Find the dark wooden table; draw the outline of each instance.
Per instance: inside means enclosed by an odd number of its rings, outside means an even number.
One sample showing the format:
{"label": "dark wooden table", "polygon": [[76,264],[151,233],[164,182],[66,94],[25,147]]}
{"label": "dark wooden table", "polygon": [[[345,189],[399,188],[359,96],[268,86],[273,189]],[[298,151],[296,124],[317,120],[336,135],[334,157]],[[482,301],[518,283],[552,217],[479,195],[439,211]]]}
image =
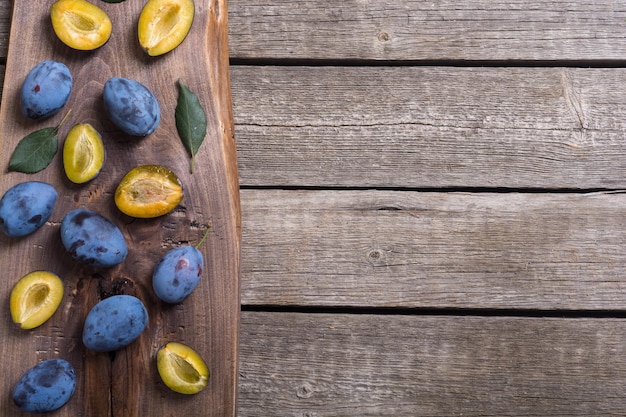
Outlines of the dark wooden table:
{"label": "dark wooden table", "polygon": [[[537,416],[626,415],[626,194],[626,67],[626,3],[611,1],[371,1],[230,0],[229,4],[231,71],[243,217],[240,358],[238,416],[258,417],[514,415]],[[5,57],[11,0],[0,0],[0,55]]]}

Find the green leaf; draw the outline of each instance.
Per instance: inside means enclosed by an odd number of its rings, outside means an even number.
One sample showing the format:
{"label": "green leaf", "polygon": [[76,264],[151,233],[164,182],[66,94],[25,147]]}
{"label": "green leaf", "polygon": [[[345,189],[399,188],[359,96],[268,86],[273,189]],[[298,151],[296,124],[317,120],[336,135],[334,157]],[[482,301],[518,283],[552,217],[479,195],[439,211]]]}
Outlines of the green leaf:
{"label": "green leaf", "polygon": [[177,131],[191,157],[191,172],[193,173],[195,157],[206,135],[207,123],[206,114],[196,94],[194,93],[178,79],[179,89],[179,95],[175,112],[175,116]]}
{"label": "green leaf", "polygon": [[68,116],[70,112],[68,112],[57,126],[43,128],[33,132],[21,139],[14,150],[9,162],[8,170],[30,174],[39,172],[49,165],[57,152],[58,146],[58,130]]}
{"label": "green leaf", "polygon": [[57,134],[58,130],[56,127],[48,127],[33,132],[23,138],[16,147],[11,157],[9,165],[9,171],[14,171],[26,173],[35,173],[41,171],[49,165],[57,151],[58,138]]}

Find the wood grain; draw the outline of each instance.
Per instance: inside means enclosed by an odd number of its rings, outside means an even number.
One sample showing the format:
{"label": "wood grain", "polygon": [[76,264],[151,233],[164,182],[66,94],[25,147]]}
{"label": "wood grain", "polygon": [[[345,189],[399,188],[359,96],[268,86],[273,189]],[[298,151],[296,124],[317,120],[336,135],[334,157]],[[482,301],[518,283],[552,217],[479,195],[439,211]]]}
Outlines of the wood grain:
{"label": "wood grain", "polygon": [[623,282],[626,265],[623,248],[626,244],[626,194],[439,193],[376,191],[310,191],[242,190],[244,226],[242,256],[242,302],[247,305],[390,307],[459,309],[623,310],[626,294]]}
{"label": "wood grain", "polygon": [[9,39],[10,25],[12,13],[13,4],[13,0],[0,0],[0,58],[6,58],[7,54]]}
{"label": "wood grain", "polygon": [[[626,200],[621,194],[560,194],[560,189],[625,188],[623,68],[584,68],[601,64],[621,66],[626,55],[625,5],[612,1],[384,1],[360,0],[332,3],[274,0],[228,1],[230,54],[235,63],[251,63],[231,67],[241,185],[260,189],[243,189],[242,302],[250,309],[373,307],[389,307],[385,315],[242,312],[238,416],[443,416],[458,415],[595,416],[624,415],[624,320],[603,316],[592,318],[540,317],[571,309],[590,315],[601,309],[622,315]],[[122,407],[118,414],[126,416],[145,406],[147,416],[182,416],[229,415],[158,390],[159,395],[124,408],[125,398],[146,386],[120,369],[145,362],[125,353],[112,361],[105,355],[78,356],[79,331],[68,340],[63,329],[78,328],[87,304],[111,282],[84,278],[70,291],[71,306],[45,334],[11,331],[7,310],[2,313],[3,363],[6,369],[54,355],[70,346],[91,384],[117,387],[73,399],[86,407],[78,416],[110,415],[111,407]],[[174,320],[158,320],[161,332],[203,341],[221,309],[198,314],[185,308],[173,308]],[[11,0],[0,0],[0,57],[6,57]],[[446,193],[447,187],[530,188],[538,193]],[[157,225],[141,236],[149,258],[156,251],[151,240],[169,225]],[[42,265],[64,255],[43,251],[44,239],[33,244]],[[531,310],[539,317],[488,317],[478,313],[484,308],[520,316]],[[167,243],[197,239],[200,229],[185,233],[173,230]],[[272,187],[334,187],[323,191],[278,190]],[[1,383],[4,400],[15,375]],[[217,225],[212,207],[201,216]],[[85,199],[97,205],[100,188]],[[211,349],[226,342],[221,336],[210,341]],[[209,244],[229,238],[220,230]],[[422,314],[441,307],[447,316]],[[204,292],[199,295],[212,301],[218,296]],[[422,64],[460,64],[466,68]],[[484,60],[502,67],[483,68]],[[415,192],[433,187],[443,192]],[[376,187],[405,189],[396,193]],[[177,410],[166,408],[175,399]],[[194,324],[177,327],[181,320]],[[531,66],[514,68],[521,61]]]}
{"label": "wood grain", "polygon": [[[570,61],[592,60],[597,61],[623,61],[626,51],[626,5],[609,0],[547,1],[540,2],[525,0],[510,1],[505,3],[472,0],[427,2],[412,0],[393,0],[382,3],[371,0],[349,0],[329,6],[321,1],[253,0],[234,0],[229,3],[230,24],[229,29],[231,57],[244,59],[369,60],[411,61],[422,60],[440,60],[471,61],[475,60]],[[9,16],[12,0],[0,0],[0,57],[6,53]]]}
{"label": "wood grain", "polygon": [[626,370],[624,343],[626,327],[622,319],[562,319],[509,317],[383,316],[377,315],[269,313],[244,312],[242,316],[240,383],[240,417],[272,416],[361,417],[456,416],[615,416],[624,414],[626,403],[623,392]]}
{"label": "wood grain", "polygon": [[[105,46],[91,53],[72,51],[60,43],[53,34],[46,9],[36,2],[15,2],[0,114],[0,163],[5,171],[0,178],[0,186],[4,190],[20,181],[41,180],[54,184],[60,194],[51,220],[35,234],[20,240],[0,238],[0,258],[5,277],[0,285],[1,298],[6,302],[12,286],[21,276],[35,269],[48,269],[61,275],[66,287],[66,294],[59,312],[41,328],[26,333],[13,325],[7,307],[1,314],[0,338],[3,342],[0,354],[6,375],[0,383],[0,415],[22,416],[11,401],[10,391],[21,374],[40,360],[56,357],[68,359],[78,371],[78,388],[72,400],[56,415],[101,417],[124,416],[235,416],[239,306],[240,211],[228,65],[226,1],[196,0],[196,17],[189,36],[178,49],[157,59],[151,59],[141,51],[135,39],[135,21],[142,7],[141,1],[102,5],[114,23],[114,34]],[[26,73],[39,61],[46,58],[65,62],[74,75],[74,90],[67,107],[74,110],[60,132],[61,139],[74,123],[89,122],[102,134],[107,150],[107,163],[97,179],[85,186],[72,185],[65,179],[59,156],[45,171],[32,176],[5,172],[8,160],[17,142],[27,133],[40,127],[57,124],[62,114],[42,122],[27,121],[19,112],[18,91]],[[94,270],[75,264],[59,245],[59,224],[65,213],[76,207],[85,207],[100,212],[120,226],[129,245],[129,255],[122,265],[106,270]],[[148,163],[164,164],[178,174],[185,187],[184,202],[170,215],[150,220],[136,220],[123,216],[112,203],[112,193],[124,173],[135,166]],[[115,293],[133,294],[144,300],[150,316],[148,328],[137,341],[112,355],[87,352],[81,341],[82,323],[87,312],[99,299]],[[141,140],[124,136],[103,116],[102,85],[111,76],[129,77],[146,84],[158,98],[162,113],[161,125],[153,135]],[[168,306],[158,301],[151,289],[151,276],[154,266],[167,249],[183,244],[196,244],[208,226],[212,228],[208,240],[201,248],[206,261],[203,280],[193,295],[180,305]],[[212,373],[208,387],[196,396],[182,397],[171,392],[160,382],[155,363],[156,350],[172,339],[190,345],[204,357]],[[174,111],[178,94],[176,82],[180,77],[198,95],[208,114],[208,136],[197,156],[194,175],[189,172],[189,157],[176,133]]]}
{"label": "wood grain", "polygon": [[233,92],[238,139],[241,185],[272,186],[440,188],[447,187],[564,188],[626,188],[625,132],[626,103],[622,90],[626,77],[625,69],[541,68],[368,67],[275,67],[238,66],[232,68]]}
{"label": "wood grain", "polygon": [[571,188],[625,188],[626,166],[623,158],[624,100],[621,91],[626,75],[623,68],[558,68],[350,67],[300,67],[234,66],[232,72],[241,184],[249,186],[334,186],[434,188],[444,187]]}
{"label": "wood grain", "polygon": [[525,0],[498,2],[472,0],[427,2],[416,0],[395,0],[380,2],[373,0],[351,0],[329,5],[323,1],[255,0],[233,0],[231,4],[232,18],[230,33],[233,57],[251,59],[362,60],[410,61],[415,60],[452,60],[456,61],[489,60],[539,60],[546,61],[569,60],[623,60],[626,53],[626,6],[622,3],[609,0],[549,1],[540,2]]}

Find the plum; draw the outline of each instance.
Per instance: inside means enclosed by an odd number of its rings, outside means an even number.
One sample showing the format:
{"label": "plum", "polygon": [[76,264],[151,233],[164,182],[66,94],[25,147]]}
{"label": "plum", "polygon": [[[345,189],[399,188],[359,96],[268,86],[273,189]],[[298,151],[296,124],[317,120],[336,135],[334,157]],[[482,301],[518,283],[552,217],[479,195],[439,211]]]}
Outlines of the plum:
{"label": "plum", "polygon": [[104,86],[103,96],[105,109],[113,124],[125,133],[134,136],[146,136],[154,132],[159,124],[160,120],[160,110],[158,102],[156,98],[148,88],[139,82],[134,80],[120,77],[114,77],[107,80]]}
{"label": "plum", "polygon": [[199,283],[204,269],[204,260],[201,252],[196,247],[185,245],[170,250],[163,256],[155,268],[152,279],[153,288],[158,298],[168,303],[179,303],[192,293]]}
{"label": "plum", "polygon": [[54,273],[40,270],[29,273],[21,278],[14,286],[10,295],[10,310],[13,321],[23,329],[27,330],[32,329],[41,325],[49,319],[56,311],[60,305],[64,294],[64,286],[62,280]]}
{"label": "plum", "polygon": [[93,179],[98,175],[104,164],[106,159],[106,151],[100,134],[90,123],[80,123],[73,126],[68,133],[63,148],[63,163],[65,172],[68,179],[74,183],[81,184],[89,181]]}
{"label": "plum", "polygon": [[193,0],[150,0],[144,5],[138,21],[138,37],[140,45],[146,52],[149,56],[158,56],[171,51],[181,44],[190,30],[194,18],[195,6]]}
{"label": "plum", "polygon": [[138,218],[152,218],[164,215],[174,210],[183,198],[183,186],[176,174],[165,166],[157,165],[141,165],[130,170],[122,179],[116,189],[114,197],[115,204],[124,214]]}
{"label": "plum", "polygon": [[64,359],[50,359],[39,363],[25,372],[15,386],[12,395],[13,401],[21,410],[33,413],[43,413],[55,410],[66,404],[70,399],[74,393],[76,386],[76,373],[72,365]]}
{"label": "plum", "polygon": [[57,113],[68,101],[72,90],[73,82],[72,76],[68,67],[63,63],[51,60],[44,60],[33,67],[26,77],[22,86],[20,94],[20,101],[22,114],[27,117],[35,120],[49,117]]}
{"label": "plum", "polygon": [[128,250],[124,237],[119,228],[113,223],[103,216],[90,210],[81,208],[70,211],[64,218],[60,227],[62,243],[73,259],[81,263],[95,267],[108,268],[119,264],[125,260]]}
{"label": "plum", "polygon": [[195,394],[201,391],[207,386],[210,375],[209,369],[200,354],[187,345],[176,342],[169,342],[165,346],[161,347],[157,353],[157,369],[160,376],[165,385],[174,391],[183,394]]}
{"label": "plum", "polygon": [[62,42],[73,49],[87,51],[96,49],[105,44],[108,40],[112,32],[112,23],[109,17],[105,11],[97,6],[85,0],[58,0],[51,5],[50,13],[53,30]]}
{"label": "plum", "polygon": [[41,227],[50,218],[55,206],[58,194],[54,187],[48,183],[36,181],[26,181],[9,188],[0,200],[0,230],[9,237],[22,237],[31,234]]}
{"label": "plum", "polygon": [[120,294],[108,297],[96,304],[87,315],[84,325],[82,340],[86,348],[99,352],[108,352],[117,350],[129,344],[139,337],[146,327],[148,322],[148,313],[143,303],[139,298],[129,295]]}

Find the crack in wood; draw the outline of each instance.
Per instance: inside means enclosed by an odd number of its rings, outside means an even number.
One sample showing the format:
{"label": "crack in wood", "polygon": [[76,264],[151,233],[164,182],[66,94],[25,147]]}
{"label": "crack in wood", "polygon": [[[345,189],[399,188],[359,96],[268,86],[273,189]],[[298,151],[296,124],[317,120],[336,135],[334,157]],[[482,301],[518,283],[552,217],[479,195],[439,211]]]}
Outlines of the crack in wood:
{"label": "crack in wood", "polygon": [[569,70],[564,69],[561,74],[561,83],[566,104],[569,110],[578,122],[578,128],[582,130],[587,129],[587,123],[580,93],[574,86],[573,80]]}

